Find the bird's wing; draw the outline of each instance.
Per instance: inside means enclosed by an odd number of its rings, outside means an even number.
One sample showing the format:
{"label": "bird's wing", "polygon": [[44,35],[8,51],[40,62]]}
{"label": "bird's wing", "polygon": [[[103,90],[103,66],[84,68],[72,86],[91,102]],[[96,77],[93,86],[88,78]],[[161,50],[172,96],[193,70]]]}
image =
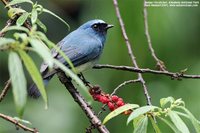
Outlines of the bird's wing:
{"label": "bird's wing", "polygon": [[[95,39],[96,38],[91,38],[89,35],[87,39],[87,37],[84,37],[84,40],[80,41],[74,40],[75,39],[68,41],[62,41],[58,44],[60,47],[60,48],[71,61],[75,67],[86,63],[87,62],[91,61],[97,58],[101,54],[102,50],[102,45],[100,41]],[[41,69],[40,71],[43,73],[43,77],[47,77],[55,73],[54,69],[52,72],[46,72],[48,69],[48,65],[46,64],[42,64]],[[70,66],[68,64],[65,60],[65,59],[54,50],[52,50],[52,54],[54,57],[55,58],[68,67]],[[81,40],[80,38],[79,40]]]}
{"label": "bird's wing", "polygon": [[[93,39],[90,39],[90,41],[83,41],[81,45],[69,45],[71,46],[61,48],[61,49],[68,57],[71,61],[75,67],[78,66],[79,66],[95,59],[98,58],[98,57],[101,53],[101,48],[102,50],[101,45],[98,41],[94,41]],[[56,60],[57,59],[62,63],[69,67],[67,62],[65,60],[61,55],[57,55],[59,56],[56,56]]]}

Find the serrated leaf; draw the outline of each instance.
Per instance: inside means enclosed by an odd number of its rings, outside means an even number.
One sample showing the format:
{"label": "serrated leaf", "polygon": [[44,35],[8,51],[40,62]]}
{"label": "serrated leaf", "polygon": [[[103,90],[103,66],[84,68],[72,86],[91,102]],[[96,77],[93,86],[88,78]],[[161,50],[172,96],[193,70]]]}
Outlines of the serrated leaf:
{"label": "serrated leaf", "polygon": [[40,92],[45,102],[45,103],[46,109],[48,104],[47,96],[43,82],[42,76],[41,75],[33,61],[30,57],[30,56],[26,54],[27,53],[22,50],[20,50],[18,51],[23,61],[25,66],[26,66],[26,68],[28,71],[34,82],[38,88],[38,89]]}
{"label": "serrated leaf", "polygon": [[152,117],[149,117],[155,132],[156,133],[161,133],[161,130],[159,128],[157,122],[156,124]]}
{"label": "serrated leaf", "polygon": [[2,32],[5,32],[13,30],[22,31],[26,32],[27,33],[30,31],[26,28],[21,26],[10,26],[2,30]]}
{"label": "serrated leaf", "polygon": [[18,14],[26,12],[26,11],[20,8],[10,8],[8,11],[8,15],[12,20],[16,14]]}
{"label": "serrated leaf", "polygon": [[12,43],[16,42],[15,41],[14,39],[1,37],[0,40],[0,46],[6,45]]}
{"label": "serrated leaf", "polygon": [[103,123],[104,124],[111,119],[124,112],[125,111],[129,110],[130,109],[137,108],[140,106],[136,104],[124,104],[126,105],[122,106],[111,112],[104,118]]}
{"label": "serrated leaf", "polygon": [[166,124],[176,133],[181,133],[173,124],[166,119],[165,119],[161,117],[157,117],[164,122]]}
{"label": "serrated leaf", "polygon": [[189,110],[184,107],[178,107],[180,108],[186,112],[187,114],[187,115],[191,121],[197,133],[200,133],[200,123]]}
{"label": "serrated leaf", "polygon": [[37,20],[36,22],[37,24],[38,25],[45,31],[43,32],[47,32],[47,29],[45,25],[38,19]]}
{"label": "serrated leaf", "polygon": [[144,106],[136,109],[132,112],[128,118],[127,123],[127,124],[135,118],[150,111],[156,108],[159,108],[155,106],[150,106],[146,105],[148,106]]}
{"label": "serrated leaf", "polygon": [[168,98],[164,98],[160,99],[160,103],[161,107],[163,107],[168,103],[169,103],[171,104],[175,101],[173,97],[166,97]]}
{"label": "serrated leaf", "polygon": [[136,119],[133,121],[134,125],[134,132],[132,133],[147,133],[148,118],[147,115],[144,115],[140,116]]}
{"label": "serrated leaf", "polygon": [[38,17],[38,13],[36,9],[34,7],[31,13],[31,20],[32,24],[35,24]]}
{"label": "serrated leaf", "polygon": [[30,0],[13,0],[7,4],[6,7],[13,5],[22,3],[26,2],[32,4],[34,3]]}
{"label": "serrated leaf", "polygon": [[169,111],[168,114],[171,120],[177,128],[178,129],[183,133],[190,133],[188,128],[181,118],[179,117],[177,113],[173,111]]}
{"label": "serrated leaf", "polygon": [[57,15],[49,10],[45,9],[43,9],[43,12],[45,12],[55,17],[65,24],[68,28],[70,31],[70,27],[69,24],[65,22],[62,18]]}
{"label": "serrated leaf", "polygon": [[19,26],[23,25],[25,21],[26,21],[29,15],[29,14],[30,13],[26,12],[24,13],[17,19],[16,24]]}
{"label": "serrated leaf", "polygon": [[22,116],[27,99],[27,85],[23,70],[22,64],[20,59],[17,53],[15,52],[10,52],[9,55],[8,63],[9,67],[9,72],[11,79],[13,94],[16,107],[18,113],[20,117]]}
{"label": "serrated leaf", "polygon": [[40,40],[33,38],[29,38],[29,41],[31,45],[35,50],[43,59],[49,66],[51,69],[53,66],[53,58],[50,52],[50,51],[44,43]]}

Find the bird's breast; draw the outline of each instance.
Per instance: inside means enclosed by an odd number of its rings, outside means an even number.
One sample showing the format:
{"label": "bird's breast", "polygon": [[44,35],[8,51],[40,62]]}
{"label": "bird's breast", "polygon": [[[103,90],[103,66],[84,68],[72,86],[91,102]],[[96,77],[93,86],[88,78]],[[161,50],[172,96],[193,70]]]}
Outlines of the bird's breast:
{"label": "bird's breast", "polygon": [[93,67],[97,62],[97,60],[93,60],[93,61],[88,62],[76,67],[74,68],[76,68],[76,72],[79,73],[80,73]]}

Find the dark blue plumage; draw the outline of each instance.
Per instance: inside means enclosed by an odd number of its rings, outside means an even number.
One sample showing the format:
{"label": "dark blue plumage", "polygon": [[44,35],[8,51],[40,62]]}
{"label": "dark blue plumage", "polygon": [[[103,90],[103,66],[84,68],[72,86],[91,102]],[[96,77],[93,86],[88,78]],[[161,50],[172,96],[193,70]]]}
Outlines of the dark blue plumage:
{"label": "dark blue plumage", "polygon": [[[103,50],[106,39],[107,29],[108,29],[114,26],[113,25],[109,25],[102,20],[101,20],[95,19],[97,20],[92,20],[87,22],[74,31],[72,32],[68,35],[62,40],[58,43],[58,47],[67,55],[72,62],[76,69],[78,73],[82,72],[87,69],[93,67],[98,60]],[[49,72],[47,64],[43,63],[41,66],[40,72],[42,73],[44,84],[47,85],[49,81],[54,75],[56,73],[56,69],[55,69]],[[41,95],[40,94],[35,84],[33,84],[29,89],[29,95],[35,98],[39,97]],[[68,65],[64,58],[60,55],[53,49],[52,51],[52,55],[62,63],[68,66]]]}

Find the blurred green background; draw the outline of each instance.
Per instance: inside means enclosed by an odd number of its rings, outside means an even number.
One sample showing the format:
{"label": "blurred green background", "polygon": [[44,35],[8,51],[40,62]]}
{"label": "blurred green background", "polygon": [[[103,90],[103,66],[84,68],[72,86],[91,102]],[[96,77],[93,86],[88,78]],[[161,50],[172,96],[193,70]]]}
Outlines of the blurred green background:
{"label": "blurred green background", "polygon": [[[192,74],[200,74],[200,6],[193,8],[163,8],[159,7],[155,8],[152,7],[148,8],[149,24],[149,28],[153,46],[159,58],[165,62],[166,66],[169,71],[179,71],[188,67],[187,73]],[[71,27],[71,31],[75,29],[80,25],[85,22],[92,19],[102,19],[116,26],[109,31],[104,52],[100,60],[99,64],[131,65],[131,64],[115,12],[112,0],[44,0],[38,2],[48,9],[54,12],[66,20]],[[45,111],[42,99],[34,100],[29,98],[23,119],[33,122],[32,126],[37,128],[42,133],[80,133],[85,132],[85,128],[89,126],[88,119],[77,104],[75,103],[70,95],[59,81],[56,75],[47,87],[47,91],[49,99],[49,109]],[[168,77],[160,75],[144,74],[144,78],[147,84],[154,105],[159,105],[159,99],[165,97],[172,96],[176,98],[182,98],[185,102],[188,109],[200,120],[200,104],[199,100],[200,94],[200,80],[193,79],[183,79],[182,81],[172,80]],[[133,46],[132,47],[138,63],[141,68],[155,68],[155,62],[152,58],[148,48],[146,39],[144,34],[143,9],[143,0],[119,0],[119,5],[123,19],[124,20],[128,35]],[[116,86],[126,80],[136,78],[138,74],[127,72],[103,69],[99,70],[89,70],[84,73],[85,77],[93,84],[99,84],[107,93],[111,93]],[[69,33],[65,25],[53,17],[43,13],[39,18],[46,24],[48,28],[47,36],[55,43],[59,41]],[[131,84],[122,88],[117,94],[123,98],[126,103],[135,103],[141,105],[145,105],[146,101],[144,96],[142,87],[138,84]],[[133,131],[132,124],[126,125],[127,116],[121,115],[109,121],[106,125],[111,133],[129,133]],[[17,116],[11,91],[10,89],[8,96],[0,104],[0,112],[12,116]],[[3,87],[5,82],[9,77],[7,67],[7,52],[0,52],[0,91]],[[14,125],[4,120],[0,119],[0,133],[20,133],[25,132],[22,130],[16,131]],[[0,4],[0,27],[2,28],[8,18],[3,4]],[[164,133],[168,133],[172,132],[165,124],[158,123]],[[95,102],[91,103],[97,113],[101,109],[101,104]],[[33,53],[31,54],[39,66],[41,59]],[[149,123],[148,133],[152,133],[153,131]],[[101,116],[102,120],[108,112],[104,112]],[[32,83],[28,75],[29,83]],[[190,130],[192,127],[189,123]]]}

